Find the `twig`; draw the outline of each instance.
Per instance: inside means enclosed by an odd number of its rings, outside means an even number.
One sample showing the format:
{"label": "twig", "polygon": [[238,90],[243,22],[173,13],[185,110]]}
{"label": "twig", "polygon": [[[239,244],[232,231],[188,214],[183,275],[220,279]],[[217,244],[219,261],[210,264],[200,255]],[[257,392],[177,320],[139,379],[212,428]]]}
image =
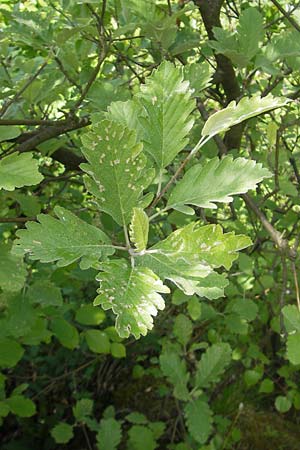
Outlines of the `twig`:
{"label": "twig", "polygon": [[14,218],[0,218],[0,223],[23,223],[29,221],[36,221],[36,217],[16,217]]}
{"label": "twig", "polygon": [[282,336],[286,336],[286,332],[284,324],[283,315],[282,311],[285,303],[285,301],[284,303],[287,286],[287,268],[286,259],[284,255],[281,256],[282,268],[282,286],[280,298],[280,332]]}
{"label": "twig", "polygon": [[20,91],[16,93],[13,97],[4,104],[0,112],[0,117],[2,117],[13,103],[19,99],[19,98],[24,92],[40,74],[46,66],[48,63],[48,58],[47,58],[34,75],[28,79],[28,80],[20,90]]}
{"label": "twig", "polygon": [[300,312],[300,301],[299,288],[297,274],[296,270],[295,263],[293,260],[291,264],[292,266],[292,268],[294,280],[295,285],[296,293],[297,304],[299,312]]}
{"label": "twig", "polygon": [[271,1],[277,8],[282,14],[290,23],[296,30],[300,32],[300,27],[296,21],[291,17],[289,13],[288,14],[282,6],[281,6],[277,0],[271,0]]}

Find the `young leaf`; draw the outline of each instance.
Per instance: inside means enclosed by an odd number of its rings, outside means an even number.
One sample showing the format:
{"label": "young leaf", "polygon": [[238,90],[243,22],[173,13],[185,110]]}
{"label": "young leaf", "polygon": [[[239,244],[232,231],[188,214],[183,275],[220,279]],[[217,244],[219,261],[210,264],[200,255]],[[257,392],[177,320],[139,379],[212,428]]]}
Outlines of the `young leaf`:
{"label": "young leaf", "polygon": [[140,208],[133,208],[133,214],[132,219],[130,227],[130,234],[131,240],[134,244],[138,252],[145,250],[147,245],[148,240],[149,224],[149,220],[147,214]]}
{"label": "young leaf", "polygon": [[270,177],[270,173],[267,169],[263,168],[261,164],[254,161],[242,158],[232,159],[232,156],[227,156],[222,159],[214,158],[203,164],[197,164],[189,169],[171,192],[168,202],[168,208],[172,208],[185,212],[182,208],[185,205],[191,205],[199,207],[215,209],[216,207],[215,202],[229,203],[233,200],[232,195],[243,193],[255,188],[257,184],[265,178]]}
{"label": "young leaf", "polygon": [[144,133],[144,140],[145,151],[149,153],[155,162],[159,173],[165,167],[170,164],[178,153],[187,145],[188,141],[187,136],[193,125],[193,119],[189,116],[195,107],[195,103],[191,96],[189,82],[183,80],[182,71],[178,69],[170,62],[165,61],[146,80],[146,84],[141,86],[141,93],[139,94],[140,102],[144,108],[146,115],[139,118],[143,127]]}
{"label": "young leaf", "polygon": [[26,226],[27,230],[19,230],[16,234],[20,239],[15,242],[15,253],[25,252],[29,254],[31,259],[43,262],[49,262],[58,261],[57,265],[61,267],[68,265],[80,258],[83,258],[82,264],[86,267],[90,266],[94,262],[101,258],[105,258],[115,252],[108,237],[99,229],[85,222],[69,211],[61,207],[56,206],[54,209],[57,219],[49,215],[41,214],[38,217],[39,223],[35,222],[27,222]]}
{"label": "young leaf", "polygon": [[23,286],[25,282],[27,272],[25,264],[23,263],[23,259],[19,256],[15,255],[10,252],[10,246],[6,244],[0,244],[0,287],[5,291],[15,292],[20,290]]}
{"label": "young leaf", "polygon": [[13,191],[16,187],[19,188],[25,186],[29,186],[34,185],[39,183],[43,180],[43,176],[41,174],[38,170],[38,161],[33,158],[33,153],[24,153],[20,154],[16,152],[11,155],[4,157],[0,162],[0,189],[5,189],[9,191]]}
{"label": "young leaf", "polygon": [[128,224],[130,222],[133,208],[137,206],[142,197],[143,190],[150,184],[154,175],[153,169],[146,169],[146,158],[142,152],[142,144],[137,143],[135,131],[127,129],[121,124],[111,121],[106,120],[94,125],[92,130],[84,135],[82,139],[84,147],[82,151],[88,162],[81,164],[81,168],[90,176],[85,179],[87,189],[97,198],[100,209],[112,216],[115,221],[120,225]]}
{"label": "young leaf", "polygon": [[101,269],[104,271],[99,273],[97,280],[100,281],[100,287],[97,291],[99,294],[94,301],[94,305],[101,305],[104,310],[112,309],[116,317],[116,328],[120,337],[124,338],[132,334],[137,339],[142,335],[146,335],[148,330],[152,330],[153,322],[152,316],[156,316],[158,309],[164,309],[164,301],[160,293],[169,293],[169,288],[163,285],[160,279],[149,268],[145,267],[131,268],[126,261],[121,259],[107,263],[103,263]]}
{"label": "young leaf", "polygon": [[282,309],[282,313],[284,318],[284,322],[286,329],[288,333],[295,332],[295,331],[300,332],[300,313],[298,309],[295,305],[287,305]]}
{"label": "young leaf", "polygon": [[199,399],[188,402],[185,408],[185,417],[188,429],[191,435],[195,440],[198,444],[203,444],[207,441],[212,430],[212,412],[209,407],[208,403]]}
{"label": "young leaf", "polygon": [[99,430],[97,436],[97,446],[98,450],[115,450],[118,446],[121,440],[121,425],[117,420],[112,417],[101,420]]}
{"label": "young leaf", "polygon": [[201,388],[208,387],[211,383],[215,383],[219,381],[220,377],[223,373],[229,364],[231,360],[231,350],[230,346],[226,343],[217,343],[208,348],[201,358],[198,364],[196,375],[196,385]]}
{"label": "young leaf", "polygon": [[250,118],[274,109],[280,107],[284,106],[291,101],[288,99],[278,97],[278,98],[272,96],[272,93],[264,97],[254,96],[250,98],[245,97],[240,100],[238,104],[233,100],[226,108],[211,115],[205,124],[201,132],[202,136],[209,136],[210,138],[221,132],[228,130],[229,128]]}
{"label": "young leaf", "polygon": [[223,266],[228,270],[234,261],[238,256],[237,251],[249,246],[251,242],[249,238],[245,236],[237,236],[232,233],[223,234],[222,229],[219,225],[209,225],[201,227],[199,222],[194,222],[174,232],[164,240],[156,244],[147,251],[145,255],[140,256],[136,258],[137,264],[148,267],[156,273],[163,279],[169,279],[173,282],[188,295],[195,293],[201,296],[205,296],[212,299],[223,295],[224,288],[227,284],[226,280],[222,275],[213,272],[213,269]]}
{"label": "young leaf", "polygon": [[180,400],[187,400],[189,397],[189,393],[187,387],[187,383],[189,379],[189,374],[186,369],[186,365],[184,360],[180,358],[179,354],[175,353],[165,352],[160,355],[159,359],[160,363],[160,367],[163,373],[174,387],[174,396]]}

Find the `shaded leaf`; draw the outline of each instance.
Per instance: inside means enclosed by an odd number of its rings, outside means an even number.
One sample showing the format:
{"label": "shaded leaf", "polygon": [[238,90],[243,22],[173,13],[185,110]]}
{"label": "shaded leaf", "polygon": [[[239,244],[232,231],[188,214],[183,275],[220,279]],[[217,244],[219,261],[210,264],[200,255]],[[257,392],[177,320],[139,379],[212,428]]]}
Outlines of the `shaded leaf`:
{"label": "shaded leaf", "polygon": [[166,352],[161,354],[159,358],[160,364],[161,369],[163,373],[174,387],[174,396],[181,400],[187,400],[189,397],[189,393],[187,387],[187,383],[189,379],[189,374],[186,369],[186,365],[184,360],[180,358],[179,354],[170,352]]}
{"label": "shaded leaf", "polygon": [[197,367],[196,378],[196,385],[199,387],[208,387],[211,383],[215,383],[219,381],[220,377],[223,373],[229,364],[231,360],[231,349],[228,343],[217,343],[208,348],[201,358],[199,362]]}
{"label": "shaded leaf", "polygon": [[149,220],[147,214],[140,208],[133,208],[133,213],[132,220],[130,226],[130,236],[131,240],[134,244],[137,250],[138,251],[142,251],[146,249],[147,244],[148,240],[149,224]]}
{"label": "shaded leaf", "polygon": [[212,413],[207,402],[197,399],[195,400],[191,401],[185,406],[185,418],[187,425],[189,431],[191,435],[197,443],[202,444],[206,443],[212,430]]}

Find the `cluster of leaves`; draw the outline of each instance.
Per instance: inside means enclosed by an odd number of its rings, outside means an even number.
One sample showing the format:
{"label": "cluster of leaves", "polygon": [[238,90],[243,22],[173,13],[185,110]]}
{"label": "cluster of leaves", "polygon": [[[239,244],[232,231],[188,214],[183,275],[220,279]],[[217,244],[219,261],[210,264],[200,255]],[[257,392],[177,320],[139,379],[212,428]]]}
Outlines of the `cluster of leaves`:
{"label": "cluster of leaves", "polygon": [[[42,0],[29,0],[12,5],[4,1],[0,7],[1,80],[3,85],[0,114],[0,196],[3,206],[0,215],[0,419],[3,425],[3,449],[40,447],[49,450],[66,445],[76,448],[151,450],[155,448],[217,450],[239,448],[250,439],[242,423],[251,408],[284,414],[292,428],[300,408],[299,373],[300,321],[297,271],[299,174],[297,166],[297,87],[299,60],[297,13],[287,15],[286,23],[279,20],[283,12],[268,4],[255,9],[251,4],[223,5],[224,21],[221,29],[217,3],[196,1],[191,2],[131,0],[102,2],[65,0],[46,3]],[[273,438],[278,448],[297,448],[300,433],[291,430],[289,438],[266,429],[267,446]],[[283,447],[279,438],[285,438],[285,446],[294,433],[296,446]]]}

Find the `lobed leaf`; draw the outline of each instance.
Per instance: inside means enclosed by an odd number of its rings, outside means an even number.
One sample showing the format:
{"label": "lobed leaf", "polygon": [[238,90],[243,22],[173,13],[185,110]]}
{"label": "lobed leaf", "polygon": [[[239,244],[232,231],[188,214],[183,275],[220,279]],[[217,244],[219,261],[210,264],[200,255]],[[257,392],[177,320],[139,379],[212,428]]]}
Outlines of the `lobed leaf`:
{"label": "lobed leaf", "polygon": [[127,337],[132,333],[137,340],[142,335],[146,335],[148,330],[152,330],[153,322],[152,316],[157,316],[157,309],[164,309],[164,301],[160,293],[169,293],[169,288],[163,285],[159,277],[148,268],[144,267],[133,268],[129,266],[125,260],[119,259],[107,263],[103,263],[97,279],[100,283],[100,287],[97,291],[99,294],[94,301],[94,305],[101,305],[104,310],[112,309],[116,317],[116,328],[119,335],[123,338]]}
{"label": "lobed leaf", "polygon": [[231,360],[231,349],[228,343],[217,343],[208,348],[201,358],[198,364],[196,375],[196,386],[203,388],[208,387],[211,383],[215,383],[219,381],[220,377],[223,373],[229,364]]}
{"label": "lobed leaf", "polygon": [[250,98],[244,96],[237,105],[235,101],[230,102],[226,108],[211,115],[205,124],[201,132],[202,136],[207,136],[212,137],[219,133],[227,130],[231,127],[253,117],[277,108],[284,106],[291,101],[290,99],[275,97],[270,94],[264,97],[254,96]]}
{"label": "lobed leaf", "polygon": [[56,261],[58,266],[63,267],[83,257],[82,268],[88,267],[100,258],[105,258],[114,253],[111,243],[106,234],[99,229],[85,222],[69,211],[61,207],[56,206],[54,209],[57,219],[49,215],[42,214],[38,215],[39,222],[27,222],[26,226],[27,230],[20,230],[16,233],[19,238],[14,244],[15,248],[14,253],[28,253],[31,259],[35,260],[39,260],[44,263]]}
{"label": "lobed leaf", "polygon": [[171,192],[168,202],[168,208],[176,209],[184,213],[189,212],[184,210],[185,205],[191,205],[204,208],[216,208],[215,202],[230,203],[233,199],[231,195],[245,193],[249,190],[255,188],[257,184],[265,178],[271,176],[270,172],[259,163],[242,158],[238,158],[233,160],[232,156],[227,156],[220,160],[216,157],[202,164],[196,164],[189,169]]}
{"label": "lobed leaf", "polygon": [[114,220],[120,225],[128,224],[131,219],[133,208],[137,206],[142,197],[142,192],[150,183],[154,175],[154,170],[146,168],[146,158],[142,151],[142,144],[137,143],[136,132],[125,127],[120,123],[104,120],[98,124],[94,124],[92,130],[85,134],[82,139],[84,147],[82,151],[88,162],[81,164],[81,168],[89,175],[85,180],[86,187],[98,200],[99,208],[113,217]]}
{"label": "lobed leaf", "polygon": [[33,153],[25,153],[19,154],[17,152],[3,158],[0,162],[0,189],[4,189],[12,192],[15,188],[19,188],[25,186],[31,186],[40,183],[44,178],[38,170],[38,161],[33,158]]}
{"label": "lobed leaf", "polygon": [[145,85],[141,85],[141,92],[139,95],[140,102],[144,109],[145,115],[141,116],[140,120],[144,133],[143,139],[145,151],[149,153],[154,161],[159,172],[173,161],[175,157],[188,143],[188,134],[192,127],[194,122],[190,115],[195,106],[195,102],[192,98],[188,81],[184,81],[181,69],[177,68],[170,62],[164,61],[146,80]]}
{"label": "lobed leaf", "polygon": [[191,401],[185,406],[185,418],[189,432],[198,444],[203,444],[207,441],[212,430],[212,413],[207,402],[200,399],[195,400]]}
{"label": "lobed leaf", "polygon": [[140,208],[133,208],[133,213],[132,220],[130,226],[130,234],[131,240],[135,246],[138,251],[142,251],[146,249],[147,244],[148,240],[149,224],[149,220],[147,214]]}

